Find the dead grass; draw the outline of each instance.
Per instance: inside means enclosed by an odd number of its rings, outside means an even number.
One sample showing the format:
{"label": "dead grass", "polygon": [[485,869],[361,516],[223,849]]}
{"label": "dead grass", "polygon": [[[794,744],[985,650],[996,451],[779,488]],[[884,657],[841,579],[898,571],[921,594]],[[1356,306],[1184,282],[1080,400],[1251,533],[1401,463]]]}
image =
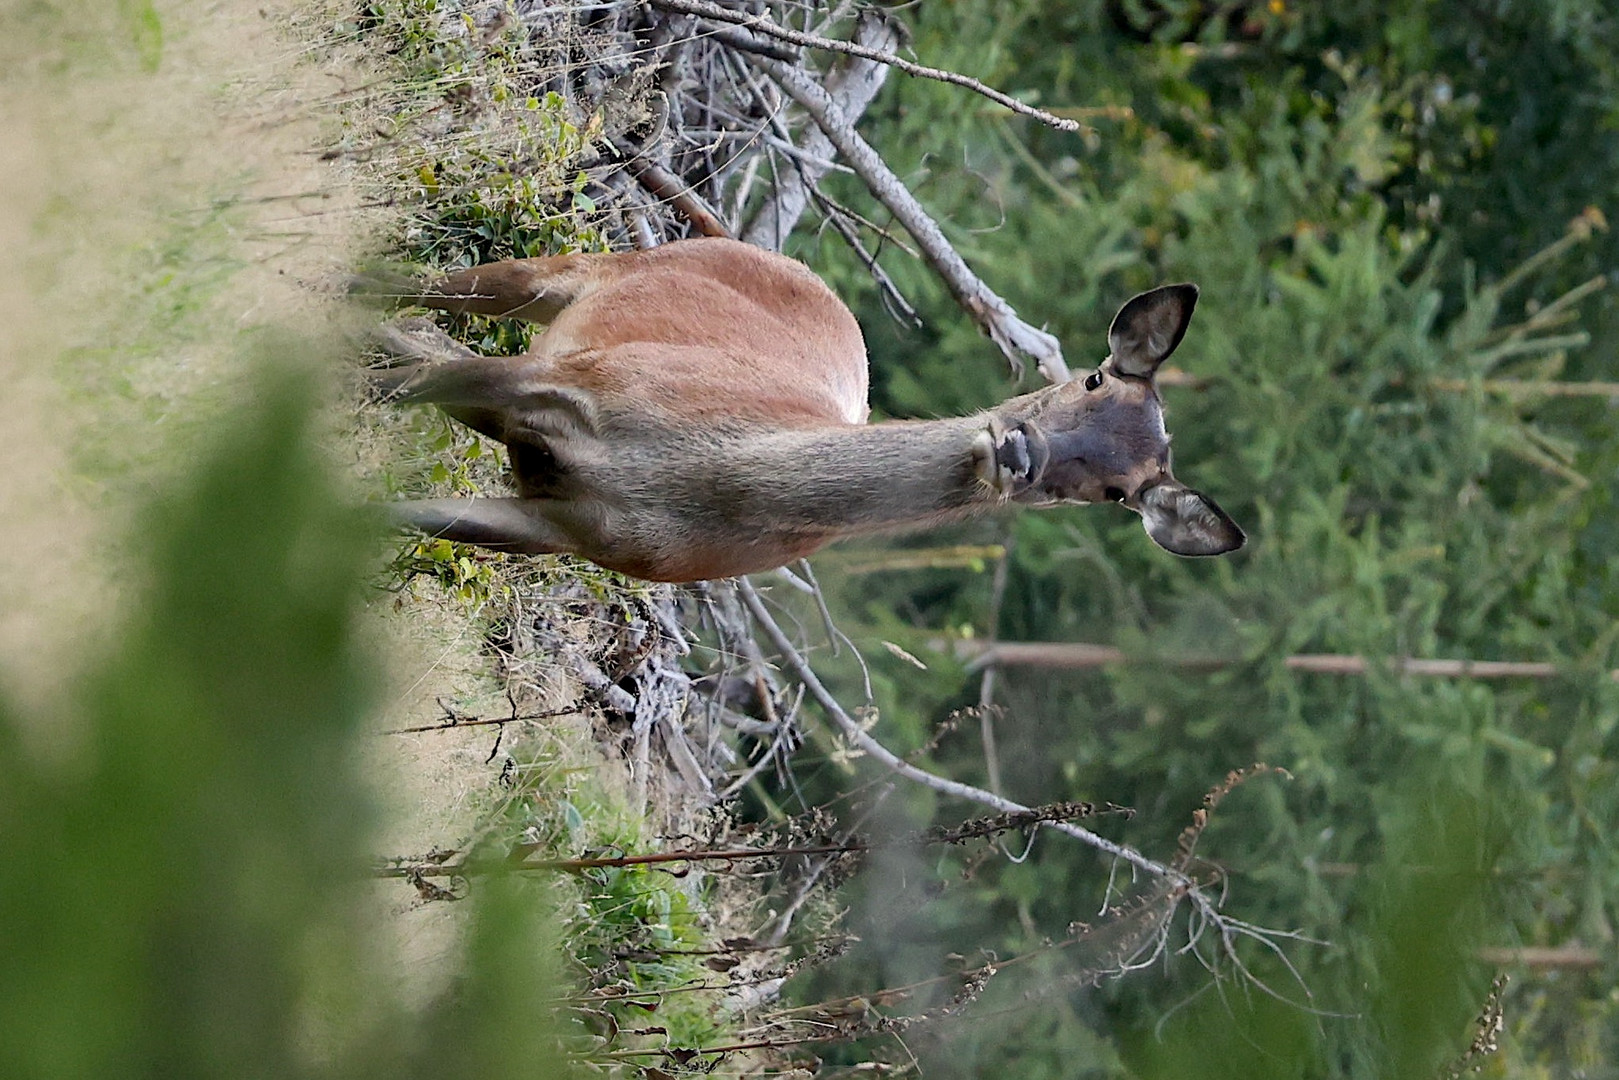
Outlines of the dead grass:
{"label": "dead grass", "polygon": [[[341,214],[306,215],[289,224],[287,194],[322,187],[309,149],[317,126],[308,105],[323,92],[317,69],[297,66],[287,46],[264,47],[274,37],[258,3],[164,3],[153,8],[162,28],[160,56],[134,6],[83,0],[51,5],[11,5],[0,86],[0,157],[8,162],[6,199],[0,201],[0,240],[9,256],[0,266],[0,366],[7,406],[0,414],[0,495],[20,572],[0,576],[0,671],[28,697],[43,702],[69,684],[79,659],[114,627],[131,506],[183,459],[184,438],[230,394],[242,334],[295,319],[303,326],[331,316],[303,285],[343,261],[354,220]],[[326,187],[319,200],[324,207],[342,206],[342,190]]]}

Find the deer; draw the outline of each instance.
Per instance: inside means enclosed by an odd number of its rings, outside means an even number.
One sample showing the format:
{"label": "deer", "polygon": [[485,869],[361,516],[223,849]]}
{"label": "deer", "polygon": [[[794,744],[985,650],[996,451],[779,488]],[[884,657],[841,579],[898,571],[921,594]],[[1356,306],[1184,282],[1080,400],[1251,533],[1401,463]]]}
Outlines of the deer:
{"label": "deer", "polygon": [[1175,480],[1155,374],[1186,334],[1199,293],[1195,284],[1168,285],[1133,297],[1120,308],[1106,336],[1110,355],[1083,379],[1056,383],[965,417],[869,422],[867,352],[855,316],[817,274],[793,259],[728,238],[685,239],[644,250],[505,260],[387,286],[388,293],[412,305],[543,323],[523,356],[484,356],[455,343],[434,346],[408,327],[381,335],[400,363],[366,374],[377,396],[396,403],[434,403],[459,423],[506,446],[516,497],[439,498],[391,503],[401,524],[425,535],[511,553],[575,555],[637,579],[676,583],[723,578],[780,568],[842,538],[932,526],[1013,508],[1116,502],[1140,515],[1151,541],[1178,556],[1213,556],[1240,549],[1245,535],[1213,500]]}

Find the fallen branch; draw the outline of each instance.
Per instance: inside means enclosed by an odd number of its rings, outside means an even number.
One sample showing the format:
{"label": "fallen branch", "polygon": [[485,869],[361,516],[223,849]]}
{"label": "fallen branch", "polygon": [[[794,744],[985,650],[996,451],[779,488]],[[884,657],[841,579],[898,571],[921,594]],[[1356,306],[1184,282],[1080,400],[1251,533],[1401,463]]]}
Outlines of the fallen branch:
{"label": "fallen branch", "polygon": [[743,26],[756,32],[801,46],[843,53],[894,67],[913,76],[932,79],[967,88],[1015,112],[1033,118],[1059,131],[1076,132],[1083,129],[1080,123],[1023,103],[968,76],[907,61],[887,52],[859,44],[807,33],[778,25],[761,16],[729,9],[705,0],[650,0],[653,7]]}
{"label": "fallen branch", "polygon": [[534,721],[578,714],[582,710],[577,706],[567,708],[496,718],[463,718],[452,713],[444,720],[437,723],[382,731],[377,734],[392,735],[411,734],[487,726],[498,726],[527,721]]}
{"label": "fallen branch", "polygon": [[624,159],[623,166],[646,191],[659,201],[667,204],[679,213],[702,235],[715,237],[730,237],[731,233],[718,216],[696,192],[676,175],[645,156],[645,150],[616,138],[613,143],[615,149]]}
{"label": "fallen branch", "polygon": [[[819,127],[811,127],[803,134],[793,170],[784,171],[776,180],[774,193],[760,206],[741,236],[746,242],[772,250],[780,250],[783,241],[797,223],[812,196],[816,184],[830,171],[835,147]],[[846,118],[860,117],[885,81],[887,68],[879,62],[859,57],[835,68],[825,76],[825,88],[830,98],[838,104]],[[855,28],[856,40],[867,49],[887,55],[899,42],[899,31],[892,21],[878,16],[862,17]]]}
{"label": "fallen branch", "polygon": [[1428,384],[1436,389],[1449,392],[1469,392],[1476,387],[1485,392],[1513,398],[1556,397],[1602,397],[1610,399],[1619,398],[1619,382],[1503,379],[1484,379],[1476,383],[1458,379],[1434,379]]}
{"label": "fallen branch", "polygon": [[[1277,956],[1310,998],[1309,989],[1278,943],[1279,939],[1323,944],[1298,933],[1265,928],[1225,915],[1204,891],[1204,884],[1187,872],[1191,853],[1183,851],[1179,862],[1168,866],[1069,821],[1046,821],[1042,826],[1066,834],[1157,879],[1133,901],[1164,906],[1163,914],[1122,948],[1112,971],[1120,974],[1150,966],[1167,953],[1172,914],[1182,899],[1191,905],[1188,943],[1181,951],[1191,951],[1213,972],[1213,961],[1204,957],[1198,947],[1203,931],[1212,927],[1216,932],[1219,952],[1245,980],[1267,994],[1316,1013],[1311,1006],[1292,1001],[1257,978],[1237,953],[1237,942],[1246,937]],[[983,789],[935,775],[893,754],[859,725],[824,686],[804,658],[769,613],[750,581],[741,577],[733,586],[755,621],[786,664],[821,707],[828,721],[849,743],[895,773],[945,795],[965,799],[1011,814],[1027,812],[1028,808]],[[1208,811],[1225,791],[1267,767],[1261,765],[1230,774],[1193,818],[1192,839],[1206,824]]]}
{"label": "fallen branch", "polygon": [[940,276],[959,305],[973,318],[995,343],[1019,377],[1023,370],[1022,356],[1033,357],[1045,379],[1056,384],[1071,378],[1056,337],[1021,320],[1012,307],[973,273],[933,219],[878,154],[858,133],[839,105],[811,75],[799,67],[757,55],[747,55],[747,61],[770,76],[782,90],[811,116],[847,163],[851,165],[869,189],[915,239],[925,259]]}
{"label": "fallen branch", "polygon": [[1610,964],[1611,957],[1595,949],[1581,945],[1567,945],[1558,947],[1480,948],[1477,956],[1483,963],[1497,967],[1521,966],[1534,970],[1595,970]]}
{"label": "fallen branch", "polygon": [[430,860],[394,861],[375,869],[373,876],[381,878],[416,878],[473,876],[481,874],[539,870],[576,873],[592,869],[703,862],[733,862],[764,858],[865,853],[873,850],[937,845],[956,845],[972,839],[986,839],[1005,832],[1102,813],[1130,813],[1122,807],[1068,801],[988,818],[971,819],[951,829],[933,828],[876,845],[855,839],[816,845],[726,849],[691,849],[630,855],[540,859],[528,858],[543,845],[529,842],[515,844],[503,858],[453,861],[460,852],[438,850]]}
{"label": "fallen branch", "polygon": [[[904,777],[943,794],[988,806],[1004,814],[1026,814],[1031,808],[977,787],[935,775],[912,764],[890,751],[870,735],[843,709],[769,613],[751,582],[743,578],[735,580],[735,588],[753,617],[794,675],[806,688],[839,733],[853,745],[886,767]],[[1190,888],[1196,887],[1192,879],[1171,867],[1153,861],[1135,850],[1107,839],[1092,831],[1065,821],[1045,821],[1044,826],[1071,836],[1104,853],[1122,860],[1155,877],[1169,878]]]}
{"label": "fallen branch", "polygon": [[[1131,662],[1162,664],[1198,670],[1216,670],[1254,663],[1246,658],[1185,655],[1132,656],[1115,647],[1090,643],[1038,642],[996,642],[974,639],[953,641],[949,646],[958,659],[967,660],[968,670],[1019,666],[1049,669],[1084,670]],[[1421,677],[1493,679],[1508,678],[1561,678],[1578,673],[1564,666],[1543,662],[1398,657],[1380,658],[1346,654],[1298,654],[1285,657],[1282,664],[1289,670],[1311,673],[1357,676],[1380,670]],[[1619,670],[1608,672],[1608,677],[1619,682]]]}

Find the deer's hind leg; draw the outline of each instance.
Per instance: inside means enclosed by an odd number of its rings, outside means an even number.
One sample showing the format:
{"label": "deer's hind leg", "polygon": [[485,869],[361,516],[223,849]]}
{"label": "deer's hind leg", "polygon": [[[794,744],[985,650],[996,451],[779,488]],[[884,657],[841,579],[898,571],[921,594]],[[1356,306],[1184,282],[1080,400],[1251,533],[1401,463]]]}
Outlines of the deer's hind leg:
{"label": "deer's hind leg", "polygon": [[408,284],[389,294],[400,300],[451,312],[520,319],[537,323],[550,323],[560,311],[599,283],[604,261],[613,256],[583,253],[577,254],[497,261]]}
{"label": "deer's hind leg", "polygon": [[[516,430],[532,428],[593,435],[597,426],[595,399],[588,392],[547,381],[545,361],[529,357],[489,357],[472,354],[466,359],[440,364],[418,363],[369,370],[366,377],[374,393],[384,400],[401,403],[434,403],[458,419],[464,415],[499,419],[500,427],[487,433],[504,442]],[[482,427],[467,420],[468,425],[482,431]]]}

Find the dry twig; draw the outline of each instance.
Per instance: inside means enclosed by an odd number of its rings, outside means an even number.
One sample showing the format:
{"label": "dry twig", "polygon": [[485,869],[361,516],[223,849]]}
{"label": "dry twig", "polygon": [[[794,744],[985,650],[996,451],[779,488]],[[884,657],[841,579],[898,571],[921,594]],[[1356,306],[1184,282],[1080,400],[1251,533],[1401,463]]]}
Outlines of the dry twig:
{"label": "dry twig", "polygon": [[931,79],[967,88],[1015,112],[1033,118],[1059,131],[1076,132],[1083,128],[1080,123],[1029,105],[992,88],[978,80],[958,73],[912,63],[881,49],[807,33],[780,26],[759,15],[732,10],[704,0],[650,0],[654,7],[740,25],[774,38],[807,47],[843,53],[896,68],[910,75]]}
{"label": "dry twig", "polygon": [[856,131],[837,103],[818,82],[801,68],[765,57],[749,56],[748,61],[771,76],[777,85],[806,110],[879,201],[901,222],[962,308],[985,330],[1020,376],[1023,355],[1034,358],[1041,373],[1050,382],[1064,382],[1071,378],[1056,337],[1021,320],[1011,306],[977,277],[945,237],[942,230],[877,153]]}

